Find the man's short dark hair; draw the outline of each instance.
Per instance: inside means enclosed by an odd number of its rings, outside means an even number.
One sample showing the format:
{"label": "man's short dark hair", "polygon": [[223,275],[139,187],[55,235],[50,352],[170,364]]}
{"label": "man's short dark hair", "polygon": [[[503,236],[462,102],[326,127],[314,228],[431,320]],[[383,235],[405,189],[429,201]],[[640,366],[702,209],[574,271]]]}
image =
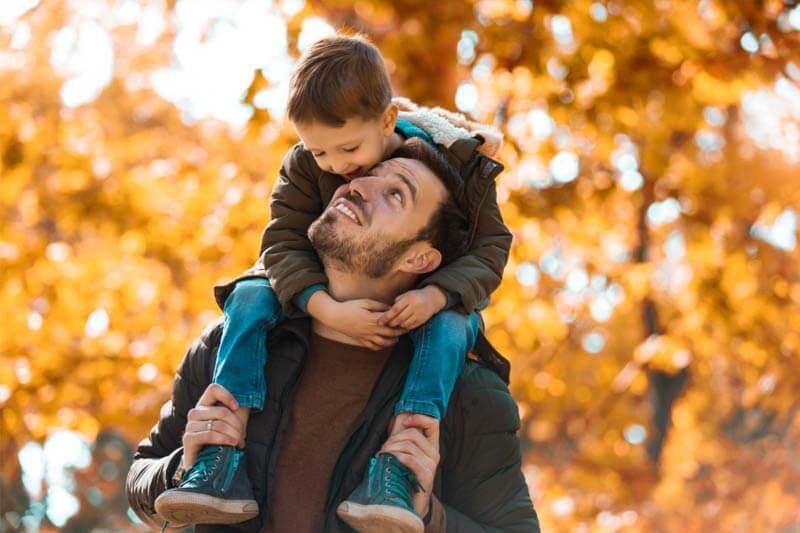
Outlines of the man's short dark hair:
{"label": "man's short dark hair", "polygon": [[445,186],[448,194],[431,217],[427,225],[417,234],[416,241],[424,240],[430,242],[442,255],[442,265],[446,264],[467,252],[469,233],[469,227],[468,218],[458,203],[463,196],[464,182],[456,168],[445,158],[443,154],[420,138],[410,138],[391,154],[390,158],[400,158],[413,159],[421,162],[435,174]]}
{"label": "man's short dark hair", "polygon": [[287,110],[289,119],[296,123],[319,122],[329,126],[340,127],[349,119],[356,117],[366,120],[372,120],[380,116],[391,102],[392,89],[383,59],[377,48],[361,35],[350,36],[336,35],[323,38],[313,43],[301,56],[295,66],[291,78]]}

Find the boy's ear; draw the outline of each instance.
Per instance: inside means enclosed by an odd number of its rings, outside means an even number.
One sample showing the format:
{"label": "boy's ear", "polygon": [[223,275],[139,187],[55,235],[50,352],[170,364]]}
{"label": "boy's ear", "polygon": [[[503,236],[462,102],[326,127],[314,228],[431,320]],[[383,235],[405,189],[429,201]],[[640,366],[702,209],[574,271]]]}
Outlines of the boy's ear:
{"label": "boy's ear", "polygon": [[434,271],[439,267],[442,261],[442,256],[439,250],[435,249],[428,242],[423,242],[411,247],[402,260],[399,270],[412,274],[422,275]]}
{"label": "boy's ear", "polygon": [[384,111],[382,116],[383,134],[388,137],[393,134],[398,117],[399,109],[396,103],[390,102]]}

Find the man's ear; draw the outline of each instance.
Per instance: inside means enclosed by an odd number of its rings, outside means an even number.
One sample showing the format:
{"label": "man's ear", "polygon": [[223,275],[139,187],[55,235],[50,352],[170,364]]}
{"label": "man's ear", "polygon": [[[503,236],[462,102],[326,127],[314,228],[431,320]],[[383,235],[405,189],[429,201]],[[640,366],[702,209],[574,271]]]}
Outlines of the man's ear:
{"label": "man's ear", "polygon": [[398,117],[399,109],[396,103],[390,102],[384,111],[382,115],[383,135],[388,137],[394,133],[394,131]]}
{"label": "man's ear", "polygon": [[412,274],[422,275],[434,271],[439,267],[442,261],[442,254],[428,243],[419,243],[411,247],[403,259],[400,266],[400,270]]}

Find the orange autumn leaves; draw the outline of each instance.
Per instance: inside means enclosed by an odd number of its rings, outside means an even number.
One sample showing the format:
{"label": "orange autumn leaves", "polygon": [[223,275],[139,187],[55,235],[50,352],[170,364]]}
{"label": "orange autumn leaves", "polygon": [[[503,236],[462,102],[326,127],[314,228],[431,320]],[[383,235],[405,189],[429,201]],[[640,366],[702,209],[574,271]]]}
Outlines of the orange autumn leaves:
{"label": "orange autumn leaves", "polygon": [[[522,413],[524,469],[546,530],[776,529],[796,526],[800,499],[796,453],[800,437],[797,402],[800,338],[800,280],[797,273],[798,248],[781,248],[765,241],[753,227],[771,228],[788,213],[798,214],[797,166],[775,149],[761,149],[743,126],[742,95],[782,78],[797,84],[798,34],[782,1],[748,5],[736,2],[593,2],[582,0],[558,6],[525,1],[452,3],[314,1],[286,19],[292,47],[305,19],[312,15],[363,29],[382,48],[398,92],[424,103],[453,107],[455,93],[465,83],[478,95],[474,116],[502,127],[507,139],[501,157],[508,170],[497,181],[504,217],[516,237],[504,280],[484,315],[490,340],[512,360],[512,388]],[[118,62],[112,82],[91,103],[69,110],[61,102],[62,77],[50,65],[48,36],[75,15],[67,8],[40,7],[24,17],[33,35],[26,49],[12,51],[27,64],[0,69],[0,305],[6,312],[0,334],[0,427],[3,457],[12,457],[28,439],[41,440],[54,426],[75,429],[91,440],[104,428],[117,428],[133,444],[146,433],[168,395],[175,368],[190,342],[218,313],[211,294],[212,284],[249,266],[256,254],[271,185],[282,157],[295,138],[261,109],[239,133],[212,121],[185,124],[178,109],[140,82],[169,63],[174,27],[148,46],[136,44],[135,31],[112,31]],[[658,465],[651,464],[643,446],[653,431],[650,372],[673,374],[685,368],[690,377],[672,409],[671,428]],[[759,44],[754,54],[740,45],[745,26]],[[270,83],[257,73],[245,102]],[[649,301],[655,310],[657,331],[651,331],[644,308]],[[2,461],[5,480],[15,477],[16,461]],[[12,30],[1,29],[5,47]]]}

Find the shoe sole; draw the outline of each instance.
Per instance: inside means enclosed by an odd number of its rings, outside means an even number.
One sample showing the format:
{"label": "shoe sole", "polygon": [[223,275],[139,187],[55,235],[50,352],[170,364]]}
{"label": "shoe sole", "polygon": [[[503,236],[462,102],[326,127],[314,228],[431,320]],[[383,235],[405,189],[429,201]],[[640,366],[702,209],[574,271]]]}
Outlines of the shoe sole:
{"label": "shoe sole", "polygon": [[258,515],[258,504],[253,500],[225,500],[202,494],[168,491],[161,494],[155,501],[156,512],[163,518],[171,522],[189,524],[230,524],[239,523],[253,518]]}
{"label": "shoe sole", "polygon": [[383,533],[423,533],[424,525],[421,519],[413,513],[394,506],[382,505],[365,505],[349,502],[342,502],[337,509],[337,514],[355,530],[361,532],[379,531]]}

